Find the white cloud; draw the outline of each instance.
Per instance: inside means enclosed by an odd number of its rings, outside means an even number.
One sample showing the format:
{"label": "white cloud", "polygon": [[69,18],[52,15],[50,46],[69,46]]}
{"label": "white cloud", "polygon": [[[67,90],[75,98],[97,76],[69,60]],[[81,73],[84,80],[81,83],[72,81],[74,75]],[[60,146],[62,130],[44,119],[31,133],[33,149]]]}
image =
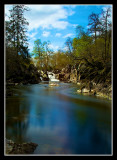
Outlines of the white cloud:
{"label": "white cloud", "polygon": [[[110,17],[108,17],[108,21],[112,22],[112,5],[107,5],[102,8],[105,13],[105,15],[107,10],[110,6],[110,13],[109,11]],[[101,20],[102,16],[102,14],[100,17]]]}
{"label": "white cloud", "polygon": [[42,36],[47,37],[50,35],[50,32],[46,31],[43,31]]}
{"label": "white cloud", "polygon": [[36,28],[42,27],[43,29],[47,28],[45,29],[55,28],[60,29],[64,29],[70,24],[67,21],[67,17],[73,14],[74,13],[71,9],[70,11],[62,5],[27,5],[31,10],[25,14],[27,19],[29,23],[29,30],[38,29]]}
{"label": "white cloud", "polygon": [[[59,29],[65,29],[69,24],[67,20],[68,16],[70,16],[74,14],[73,7],[74,9],[75,5],[74,6],[70,5],[27,5],[25,6],[29,7],[30,11],[25,11],[24,15],[29,23],[28,30],[29,28],[29,32],[30,31],[34,29],[36,29],[40,27],[43,29],[50,29],[54,28]],[[5,13],[9,15],[9,11],[8,11],[11,7],[13,5],[5,5]]]}
{"label": "white cloud", "polygon": [[88,25],[85,27],[88,29],[91,27]]}
{"label": "white cloud", "polygon": [[4,6],[5,10],[5,21],[9,20],[8,16],[10,16],[10,12],[9,11],[12,7],[12,5],[6,5]]}
{"label": "white cloud", "polygon": [[68,34],[67,34],[64,36],[62,37],[65,38],[71,37],[75,34],[70,33]]}
{"label": "white cloud", "polygon": [[107,5],[102,8],[104,11],[108,11],[107,10],[110,6],[112,9],[112,5]]}
{"label": "white cloud", "polygon": [[77,24],[74,24],[72,25],[74,29],[75,28],[79,25]]}
{"label": "white cloud", "polygon": [[31,41],[27,42],[29,43],[28,49],[31,51],[28,52],[32,52],[33,50],[34,44],[34,40],[33,42]]}
{"label": "white cloud", "polygon": [[54,36],[59,37],[61,36],[61,33],[55,33],[57,34]]}
{"label": "white cloud", "polygon": [[51,49],[55,51],[57,51],[59,47],[59,46],[51,44],[49,45],[50,49]]}
{"label": "white cloud", "polygon": [[63,49],[64,51],[68,51],[68,47],[66,45]]}
{"label": "white cloud", "polygon": [[34,32],[30,33],[26,33],[29,38],[31,38],[35,39],[35,36],[39,33],[37,32]]}

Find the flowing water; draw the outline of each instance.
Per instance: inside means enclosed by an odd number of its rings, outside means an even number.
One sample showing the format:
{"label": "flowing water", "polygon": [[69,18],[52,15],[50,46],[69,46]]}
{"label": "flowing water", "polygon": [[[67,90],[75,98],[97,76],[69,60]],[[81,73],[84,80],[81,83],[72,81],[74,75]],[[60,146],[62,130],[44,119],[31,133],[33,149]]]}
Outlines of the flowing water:
{"label": "flowing water", "polygon": [[58,82],[59,80],[55,78],[55,74],[51,72],[48,72],[48,76],[50,81]]}
{"label": "flowing water", "polygon": [[85,96],[80,94],[77,94],[76,91],[78,88],[76,84],[56,82],[60,85],[51,87],[48,82],[41,82],[43,83],[31,85],[15,86],[13,96],[6,99],[6,138],[14,141],[19,143],[26,142],[33,142],[38,144],[38,146],[34,152],[34,154],[112,154],[111,145],[111,103],[110,101],[89,96]]}

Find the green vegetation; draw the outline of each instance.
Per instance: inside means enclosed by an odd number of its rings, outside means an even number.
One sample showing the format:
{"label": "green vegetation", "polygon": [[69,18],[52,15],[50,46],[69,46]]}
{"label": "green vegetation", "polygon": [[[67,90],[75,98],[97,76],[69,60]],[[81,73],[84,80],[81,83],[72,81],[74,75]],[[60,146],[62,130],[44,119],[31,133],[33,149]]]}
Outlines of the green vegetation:
{"label": "green vegetation", "polygon": [[[110,7],[106,11],[102,11],[101,15],[93,13],[89,16],[89,27],[87,31],[81,26],[76,26],[76,36],[74,39],[68,38],[65,43],[67,51],[63,51],[59,49],[55,54],[50,48],[50,42],[41,42],[40,38],[34,41],[34,46],[33,51],[31,55],[29,55],[28,50],[28,40],[26,34],[27,30],[26,27],[28,23],[24,16],[24,11],[30,11],[23,5],[13,5],[13,7],[10,11],[11,14],[8,21],[4,24],[6,24],[6,79],[15,82],[20,82],[28,80],[28,82],[31,82],[30,79],[34,79],[35,84],[39,79],[39,75],[38,70],[49,71],[56,71],[56,70],[60,71],[68,65],[72,66],[77,69],[78,73],[80,76],[80,80],[88,81],[92,81],[96,83],[102,83],[107,85],[111,85],[111,50],[112,46],[111,42],[112,38],[111,32],[112,34],[111,22],[109,21],[110,13]],[[36,61],[36,66],[31,59],[32,55]]]}
{"label": "green vegetation", "polygon": [[28,40],[26,34],[27,30],[26,25],[27,27],[28,23],[24,17],[24,11],[28,11],[28,7],[27,9],[24,5],[13,5],[13,7],[10,11],[10,15],[9,19],[10,20],[5,22],[6,28],[6,68],[6,80],[9,82],[18,82],[27,83],[25,82],[33,83],[37,83],[39,78],[39,73],[38,75],[37,69],[31,61],[28,52]]}

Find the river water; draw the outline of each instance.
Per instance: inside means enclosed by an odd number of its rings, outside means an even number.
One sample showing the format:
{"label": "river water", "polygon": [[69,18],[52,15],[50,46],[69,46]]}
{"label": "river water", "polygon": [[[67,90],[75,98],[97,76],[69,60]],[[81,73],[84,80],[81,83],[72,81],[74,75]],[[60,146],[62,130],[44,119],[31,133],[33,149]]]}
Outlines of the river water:
{"label": "river water", "polygon": [[76,84],[57,82],[60,86],[49,86],[48,82],[41,82],[43,83],[31,85],[15,86],[13,96],[6,99],[6,138],[14,141],[19,143],[26,142],[33,142],[38,144],[38,146],[34,152],[34,154],[112,154],[111,142],[112,138],[111,131],[111,102],[107,100],[102,99],[91,96],[86,96],[76,93],[78,88]]}

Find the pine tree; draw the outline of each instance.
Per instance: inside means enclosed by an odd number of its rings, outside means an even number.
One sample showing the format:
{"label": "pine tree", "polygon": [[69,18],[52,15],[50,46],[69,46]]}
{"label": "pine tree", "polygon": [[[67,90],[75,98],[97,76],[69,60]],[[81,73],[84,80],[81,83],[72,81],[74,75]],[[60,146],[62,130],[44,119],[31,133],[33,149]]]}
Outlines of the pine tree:
{"label": "pine tree", "polygon": [[101,24],[99,20],[99,14],[92,13],[89,17],[89,22],[88,26],[91,27],[89,29],[90,33],[94,33],[95,41],[96,43],[97,33],[98,32],[100,32],[101,28],[100,29],[100,24]]}
{"label": "pine tree", "polygon": [[9,25],[11,38],[11,42],[12,46],[16,49],[17,53],[18,56],[19,53],[26,57],[28,57],[28,47],[27,47],[28,45],[27,40],[28,42],[26,34],[27,30],[26,26],[29,25],[29,24],[24,16],[24,11],[28,11],[28,7],[27,9],[24,5],[13,5],[13,7],[10,11],[10,15],[9,19],[10,19]]}

